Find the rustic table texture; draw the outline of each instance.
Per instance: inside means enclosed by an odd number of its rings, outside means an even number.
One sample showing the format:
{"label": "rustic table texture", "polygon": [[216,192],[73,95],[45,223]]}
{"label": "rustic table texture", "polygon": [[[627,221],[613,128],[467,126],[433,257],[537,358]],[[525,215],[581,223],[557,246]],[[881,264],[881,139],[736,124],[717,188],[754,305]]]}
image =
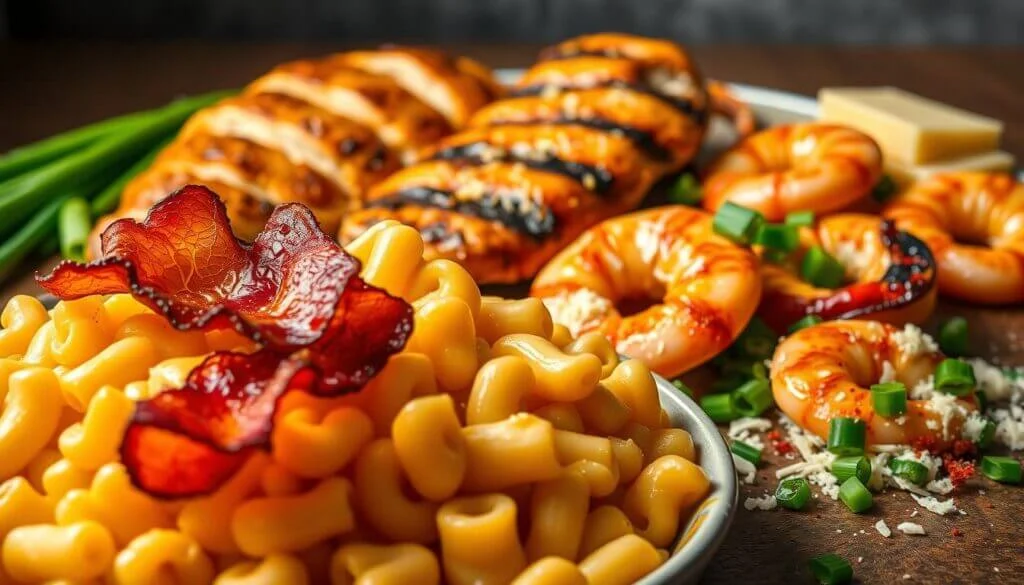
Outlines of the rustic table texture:
{"label": "rustic table texture", "polygon": [[[967,514],[941,517],[918,507],[905,491],[880,495],[872,512],[855,517],[840,504],[821,497],[805,512],[739,510],[730,535],[703,577],[706,583],[752,583],[811,582],[805,561],[815,555],[834,551],[853,562],[857,579],[866,583],[1004,583],[1024,581],[1024,537],[1018,525],[1024,505],[1024,488],[1005,487],[977,478],[955,495],[957,506]],[[0,151],[90,121],[162,103],[177,95],[240,86],[281,61],[348,48],[345,44],[216,44],[197,42],[123,45],[118,43],[0,43]],[[692,50],[707,76],[812,95],[823,85],[894,85],[1005,121],[1004,149],[1024,158],[1024,48],[906,49],[763,46],[699,46]],[[945,315],[964,314],[971,320],[973,341],[980,354],[1010,365],[1024,365],[1024,347],[1017,344],[1015,330],[1024,338],[1024,312],[998,309],[983,310],[943,303],[931,327]],[[528,66],[539,46],[468,46],[447,47],[497,67]],[[928,536],[909,536],[897,533],[887,540],[874,530],[874,524],[883,517],[892,528],[916,512],[912,520],[925,526]],[[774,488],[776,463],[789,463],[769,453],[755,485],[744,487],[740,499]],[[27,270],[24,278],[8,285],[0,296],[36,291]]]}

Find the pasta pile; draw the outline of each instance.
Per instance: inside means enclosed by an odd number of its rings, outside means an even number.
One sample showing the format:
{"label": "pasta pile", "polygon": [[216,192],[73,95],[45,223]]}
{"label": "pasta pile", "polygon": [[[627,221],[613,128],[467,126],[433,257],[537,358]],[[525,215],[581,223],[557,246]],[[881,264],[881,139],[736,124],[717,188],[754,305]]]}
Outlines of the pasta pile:
{"label": "pasta pile", "polygon": [[512,301],[483,297],[468,272],[448,260],[423,261],[423,241],[415,229],[384,221],[348,247],[363,263],[363,279],[409,301],[415,308],[415,328],[407,346],[359,393],[326,399],[295,391],[284,396],[275,421],[270,453],[258,452],[222,487],[212,495],[181,501],[158,500],[135,488],[119,460],[120,443],[135,402],[180,385],[205,354],[217,350],[254,351],[253,343],[232,331],[179,331],[127,294],[62,302],[49,312],[33,297],[16,297],[3,309],[0,341],[0,537],[0,583],[66,582],[131,584],[370,583],[629,584],[661,565],[683,522],[710,489],[709,479],[697,464],[690,434],[670,427],[650,371],[637,360],[620,361],[610,344],[597,333],[572,339],[564,327],[555,326],[538,298]]}

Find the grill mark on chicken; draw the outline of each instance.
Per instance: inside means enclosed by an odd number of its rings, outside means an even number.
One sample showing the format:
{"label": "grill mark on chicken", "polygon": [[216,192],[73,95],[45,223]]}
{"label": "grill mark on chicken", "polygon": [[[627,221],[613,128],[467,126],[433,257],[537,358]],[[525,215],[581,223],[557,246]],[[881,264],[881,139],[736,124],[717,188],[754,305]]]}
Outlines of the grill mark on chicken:
{"label": "grill mark on chicken", "polygon": [[523,197],[515,198],[504,196],[500,193],[484,191],[471,199],[459,198],[453,191],[421,186],[413,186],[401,189],[387,196],[367,202],[366,207],[373,208],[379,207],[394,210],[408,205],[439,208],[498,222],[510,229],[524,234],[536,239],[542,239],[553,234],[555,230],[555,219],[550,209],[545,205],[530,201]]}
{"label": "grill mark on chicken", "polygon": [[578,162],[564,160],[551,154],[538,151],[532,151],[525,153],[518,153],[511,150],[495,146],[485,141],[479,141],[445,148],[432,155],[429,160],[465,161],[474,164],[481,164],[494,161],[520,163],[532,169],[564,175],[574,180],[590,191],[600,195],[606,194],[612,187],[615,177],[605,168]]}
{"label": "grill mark on chicken", "polygon": [[703,124],[707,121],[708,113],[707,108],[702,108],[695,104],[693,100],[676,97],[661,92],[647,84],[637,84],[615,79],[585,84],[569,84],[548,83],[532,85],[511,90],[509,94],[512,97],[529,97],[543,95],[552,88],[564,90],[580,89],[581,90],[606,88],[613,89],[626,89],[649,95],[664,102],[680,112],[698,124]]}

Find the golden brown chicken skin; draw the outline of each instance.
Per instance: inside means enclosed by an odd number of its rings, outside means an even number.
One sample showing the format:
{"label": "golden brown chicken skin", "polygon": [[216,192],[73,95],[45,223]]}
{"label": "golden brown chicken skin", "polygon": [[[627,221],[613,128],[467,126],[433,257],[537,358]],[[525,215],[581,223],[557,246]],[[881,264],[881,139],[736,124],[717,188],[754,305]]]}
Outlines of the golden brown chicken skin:
{"label": "golden brown chicken skin", "polygon": [[679,70],[696,70],[696,65],[682,46],[672,41],[620,33],[599,33],[576,37],[547,48],[541,52],[538,61],[542,62],[586,56],[600,56],[612,58],[623,58],[643,63],[647,65],[659,65]]}
{"label": "golden brown chicken skin", "polygon": [[399,166],[396,155],[385,146],[371,129],[304,102],[285,96],[269,94],[257,94],[231,98],[195,114],[182,129],[179,139],[187,139],[200,133],[242,138],[280,152],[293,164],[308,166],[335,183],[346,195],[345,208],[358,207],[367,189],[384,178]]}
{"label": "golden brown chicken skin", "polygon": [[633,143],[624,137],[582,126],[568,126],[541,124],[533,125],[525,124],[468,129],[445,139],[422,152],[422,160],[448,160],[481,164],[497,161],[520,163],[535,169],[564,175],[575,180],[585,188],[598,194],[604,202],[620,206],[631,207],[637,204],[657,177],[650,165],[644,164],[641,154]]}
{"label": "golden brown chicken skin", "polygon": [[502,92],[489,70],[474,61],[427,49],[391,47],[378,52],[368,51],[341,54],[283,64],[249,85],[240,96],[227,99],[197,113],[188,121],[176,141],[123,192],[121,206],[97,226],[90,250],[98,254],[98,235],[109,222],[119,217],[142,218],[150,206],[186,183],[206,184],[224,198],[237,236],[248,240],[260,231],[274,205],[294,201],[308,205],[326,230],[336,230],[342,214],[362,207],[368,189],[399,168],[401,160],[411,160],[419,150],[451,132],[455,121],[464,122],[474,111]]}
{"label": "golden brown chicken skin", "polygon": [[344,53],[336,57],[341,63],[369,72],[390,77],[405,89],[444,116],[455,129],[464,127],[472,113],[501,94],[502,89],[493,78],[489,70],[474,60],[464,57],[454,57],[440,51],[417,47],[388,47],[373,51],[359,51]]}
{"label": "golden brown chicken skin", "polygon": [[549,58],[530,69],[506,97],[480,109],[469,121],[469,127],[421,151],[420,162],[400,171],[370,191],[366,209],[347,215],[339,235],[344,242],[356,238],[367,226],[390,218],[416,227],[425,236],[427,256],[454,259],[466,265],[477,280],[484,283],[509,283],[532,277],[543,263],[584,230],[608,217],[637,207],[653,182],[689,163],[699,147],[706,127],[708,100],[704,82],[684,51],[672,43],[622,35],[602,35],[577,39],[545,52]]}
{"label": "golden brown chicken skin", "polygon": [[541,95],[509,98],[497,101],[477,112],[470,123],[473,128],[517,124],[543,124],[585,126],[629,139],[643,153],[649,164],[657,168],[660,174],[679,170],[695,156],[703,137],[703,126],[696,125],[691,118],[654,96],[624,88],[599,88],[556,93],[552,96]]}
{"label": "golden brown chicken skin", "polygon": [[344,57],[333,56],[316,60],[304,60],[283,64],[255,81],[245,90],[247,94],[269,93],[287,95],[371,128],[388,147],[401,153],[412,152],[434,142],[452,131],[445,117],[409,92],[391,77],[365,71],[346,65]]}

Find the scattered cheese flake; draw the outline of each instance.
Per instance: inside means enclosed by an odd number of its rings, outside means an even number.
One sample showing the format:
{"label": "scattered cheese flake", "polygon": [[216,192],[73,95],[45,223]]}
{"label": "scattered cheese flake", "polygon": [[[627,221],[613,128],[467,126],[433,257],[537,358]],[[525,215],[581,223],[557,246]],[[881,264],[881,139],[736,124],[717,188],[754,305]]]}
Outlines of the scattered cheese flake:
{"label": "scattered cheese flake", "polygon": [[880,520],[875,523],[874,527],[883,537],[888,538],[890,537],[892,533],[890,529],[887,525],[884,520]]}
{"label": "scattered cheese flake", "polygon": [[909,398],[916,400],[926,400],[934,394],[934,376],[929,376],[929,377],[919,382],[910,389]]}
{"label": "scattered cheese flake", "polygon": [[744,508],[747,510],[752,510],[756,509],[768,511],[777,507],[777,501],[775,495],[766,494],[763,496],[758,498],[748,497],[744,502]]}
{"label": "scattered cheese flake", "polygon": [[753,463],[734,454],[732,456],[734,464],[738,472],[742,477],[742,480],[747,484],[753,484],[755,480],[756,468]]}
{"label": "scattered cheese flake", "polygon": [[954,488],[953,484],[950,478],[946,477],[946,478],[929,481],[925,487],[927,491],[943,495],[951,493]]}
{"label": "scattered cheese flake", "polygon": [[911,497],[921,506],[930,511],[939,515],[944,515],[956,511],[954,500],[952,498],[944,501],[941,501],[932,496],[922,497],[911,493]]}
{"label": "scattered cheese flake", "polygon": [[[945,439],[951,439],[950,430],[950,423],[955,419],[962,420],[966,418],[970,412],[963,403],[958,399],[956,395],[937,392],[933,392],[925,404],[925,409],[935,413],[940,416],[942,433]],[[930,418],[926,423],[929,429],[938,430],[939,426],[938,422]]]}
{"label": "scattered cheese flake", "polygon": [[924,527],[918,524],[910,522],[904,522],[897,525],[897,530],[898,530],[905,534],[912,535],[925,535],[926,533]]}
{"label": "scattered cheese flake", "polygon": [[930,336],[926,334],[918,327],[912,324],[906,324],[903,330],[895,332],[893,337],[897,346],[903,354],[903,359],[908,359],[927,352],[937,352],[939,349],[938,344]]}
{"label": "scattered cheese flake", "polygon": [[976,412],[973,412],[964,422],[962,430],[963,438],[976,443],[980,440],[982,433],[987,423],[987,419]]}

